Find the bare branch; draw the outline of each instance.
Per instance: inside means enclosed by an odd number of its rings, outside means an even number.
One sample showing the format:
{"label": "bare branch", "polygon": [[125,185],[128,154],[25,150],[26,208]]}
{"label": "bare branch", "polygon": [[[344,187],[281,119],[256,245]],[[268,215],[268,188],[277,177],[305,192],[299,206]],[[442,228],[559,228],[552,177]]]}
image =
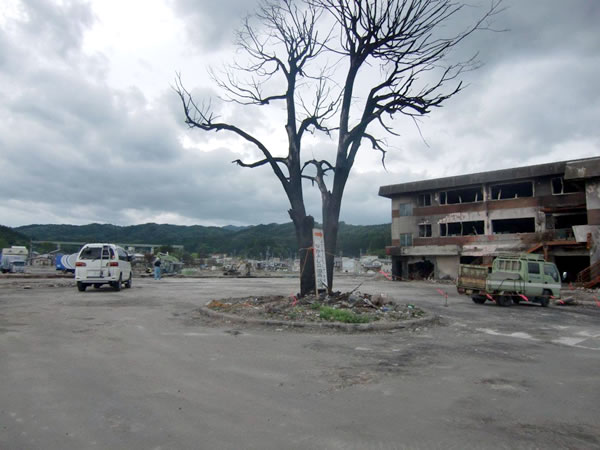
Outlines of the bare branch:
{"label": "bare branch", "polygon": [[275,158],[262,142],[250,134],[240,128],[230,124],[214,122],[215,117],[211,110],[209,105],[198,106],[193,99],[192,95],[184,87],[181,80],[181,76],[177,73],[174,89],[181,99],[186,119],[186,124],[191,128],[198,128],[207,131],[221,131],[225,130],[233,133],[253,144],[262,152],[266,160],[271,166],[274,172],[286,189],[288,179],[282,171],[278,164],[284,161],[280,158]]}
{"label": "bare branch", "polygon": [[385,166],[385,158],[387,151],[382,147],[381,143],[383,143],[382,139],[377,139],[371,135],[367,133],[363,133],[363,137],[368,139],[371,143],[373,149],[381,152],[382,154],[382,163],[383,167],[387,170]]}
{"label": "bare branch", "polygon": [[[322,194],[327,194],[328,190],[325,182],[325,178],[328,172],[332,171],[335,172],[335,169],[328,161],[324,160],[318,161],[313,159],[306,161],[302,167],[301,173],[303,178],[311,180],[313,184],[317,184],[318,187]],[[314,166],[316,169],[316,175],[314,176],[305,175],[304,170],[309,166]]]}

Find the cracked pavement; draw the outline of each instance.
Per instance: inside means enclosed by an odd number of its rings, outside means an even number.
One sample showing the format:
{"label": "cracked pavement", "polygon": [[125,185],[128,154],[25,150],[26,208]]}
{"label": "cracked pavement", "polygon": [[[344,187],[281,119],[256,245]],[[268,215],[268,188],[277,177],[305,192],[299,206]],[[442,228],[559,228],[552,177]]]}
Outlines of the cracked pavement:
{"label": "cracked pavement", "polygon": [[[441,316],[443,324],[415,330],[362,334],[320,330],[303,330],[234,324],[199,316],[193,311],[210,300],[247,295],[290,295],[298,290],[296,278],[242,279],[134,279],[134,288],[115,292],[107,288],[80,293],[68,282],[26,280],[21,283],[0,282],[0,449],[75,449],[100,448],[123,449],[243,449],[560,448],[600,448],[597,419],[600,415],[600,308],[593,303],[576,306],[543,308],[524,304],[503,309],[492,304],[476,305],[467,297],[458,295],[452,285],[422,282],[390,282],[382,279],[339,276],[335,282],[335,290],[353,290],[359,283],[361,292],[386,294],[399,302],[415,304]],[[448,293],[448,307],[439,291]]]}

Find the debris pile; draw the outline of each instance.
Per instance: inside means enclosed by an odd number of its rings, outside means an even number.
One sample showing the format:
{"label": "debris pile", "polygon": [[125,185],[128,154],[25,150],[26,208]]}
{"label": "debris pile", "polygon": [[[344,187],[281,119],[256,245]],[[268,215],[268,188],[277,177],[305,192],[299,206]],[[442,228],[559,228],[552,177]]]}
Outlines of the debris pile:
{"label": "debris pile", "polygon": [[206,307],[220,312],[255,318],[307,322],[317,322],[321,321],[355,323],[365,323],[377,321],[400,321],[423,317],[426,312],[411,304],[401,305],[396,303],[384,294],[373,295],[357,292],[335,293],[328,295],[311,295],[300,298],[293,296],[272,296],[233,298],[222,300],[212,300]]}

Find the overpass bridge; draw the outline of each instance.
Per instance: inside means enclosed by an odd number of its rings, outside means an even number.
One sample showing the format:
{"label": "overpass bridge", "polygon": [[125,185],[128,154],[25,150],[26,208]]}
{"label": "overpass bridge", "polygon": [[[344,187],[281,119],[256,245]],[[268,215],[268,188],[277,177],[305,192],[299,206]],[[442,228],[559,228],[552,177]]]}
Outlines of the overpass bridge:
{"label": "overpass bridge", "polygon": [[[127,249],[134,247],[134,251],[149,250],[149,253],[154,253],[154,248],[167,247],[171,247],[171,248],[183,251],[184,247],[183,245],[161,244],[154,244],[132,243],[117,243],[115,244]],[[61,250],[61,245],[77,246],[81,247],[90,242],[55,241],[57,240],[30,240],[31,246],[30,252],[33,252],[33,248],[35,244],[52,244],[56,245],[57,250]]]}

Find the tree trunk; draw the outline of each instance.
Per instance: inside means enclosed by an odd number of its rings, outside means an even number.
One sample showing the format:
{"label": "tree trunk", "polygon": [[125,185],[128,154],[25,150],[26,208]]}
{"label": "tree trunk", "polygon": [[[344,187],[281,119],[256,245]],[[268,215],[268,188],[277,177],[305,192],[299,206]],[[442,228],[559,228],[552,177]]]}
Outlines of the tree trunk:
{"label": "tree trunk", "polygon": [[303,297],[315,291],[315,283],[314,260],[312,248],[313,244],[312,235],[312,231],[314,227],[314,219],[311,215],[298,214],[293,210],[289,210],[289,214],[294,224],[295,228],[300,260],[300,296]]}
{"label": "tree trunk", "polygon": [[323,199],[323,224],[324,238],[326,257],[327,279],[328,285],[328,292],[331,293],[333,288],[334,269],[335,257],[337,245],[337,238],[339,226],[339,218],[341,202],[341,199],[337,200],[329,193],[326,198]]}

